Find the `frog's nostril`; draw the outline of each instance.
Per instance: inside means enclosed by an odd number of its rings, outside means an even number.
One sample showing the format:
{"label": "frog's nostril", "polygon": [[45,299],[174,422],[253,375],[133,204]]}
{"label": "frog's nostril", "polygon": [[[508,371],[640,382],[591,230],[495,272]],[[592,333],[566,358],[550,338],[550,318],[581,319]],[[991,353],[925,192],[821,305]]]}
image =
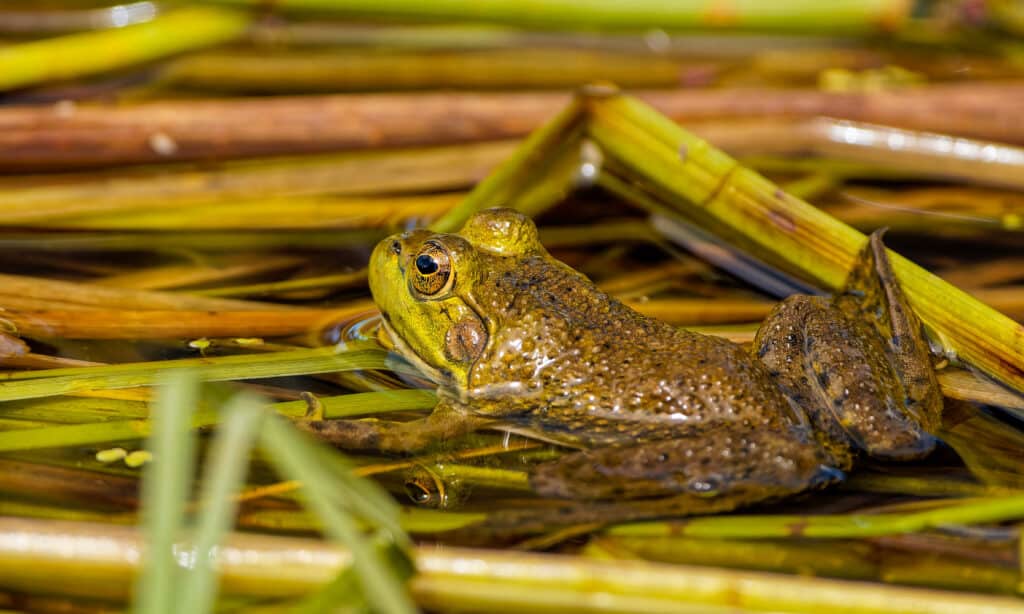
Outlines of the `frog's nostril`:
{"label": "frog's nostril", "polygon": [[401,255],[402,248],[401,243],[396,240],[391,242],[390,248],[393,253],[397,255]]}

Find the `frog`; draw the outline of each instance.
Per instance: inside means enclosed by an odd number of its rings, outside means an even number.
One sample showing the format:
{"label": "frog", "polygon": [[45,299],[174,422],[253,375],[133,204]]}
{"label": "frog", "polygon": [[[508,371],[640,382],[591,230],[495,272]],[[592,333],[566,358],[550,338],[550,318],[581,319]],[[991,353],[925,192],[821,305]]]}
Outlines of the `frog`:
{"label": "frog", "polygon": [[781,498],[841,481],[860,457],[899,462],[924,457],[936,447],[943,403],[926,338],[895,277],[880,231],[867,238],[842,289],[831,297],[794,294],[772,308],[748,348],[718,336],[700,334],[648,317],[601,291],[589,278],[549,254],[532,219],[509,208],[478,211],[455,234],[416,229],[386,238],[375,247],[369,261],[369,287],[393,349],[437,386],[438,405],[426,418],[405,422],[310,420],[305,427],[342,448],[407,454],[479,429],[498,429],[566,447],[567,453],[531,467],[529,485],[539,496],[583,502],[663,502],[646,508],[633,505],[634,515],[707,514]]}

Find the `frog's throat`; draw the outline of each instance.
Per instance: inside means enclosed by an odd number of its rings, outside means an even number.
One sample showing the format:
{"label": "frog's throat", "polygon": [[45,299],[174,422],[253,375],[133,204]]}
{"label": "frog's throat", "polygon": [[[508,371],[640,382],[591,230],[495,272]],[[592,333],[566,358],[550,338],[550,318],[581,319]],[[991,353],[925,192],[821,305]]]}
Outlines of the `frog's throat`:
{"label": "frog's throat", "polygon": [[385,316],[381,318],[382,326],[393,346],[393,350],[412,365],[429,379],[443,388],[457,390],[459,386],[451,372],[439,369],[429,364],[414,351],[394,330]]}

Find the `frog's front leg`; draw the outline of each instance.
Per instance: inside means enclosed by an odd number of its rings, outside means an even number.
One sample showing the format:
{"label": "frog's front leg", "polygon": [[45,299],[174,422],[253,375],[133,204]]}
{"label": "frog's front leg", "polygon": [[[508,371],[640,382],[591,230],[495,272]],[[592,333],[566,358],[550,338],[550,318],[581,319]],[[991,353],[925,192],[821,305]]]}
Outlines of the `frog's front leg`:
{"label": "frog's front leg", "polygon": [[852,450],[859,449],[879,458],[897,460],[920,457],[931,451],[936,441],[932,434],[940,427],[942,400],[920,324],[910,309],[892,273],[880,233],[873,233],[848,280],[846,290],[831,300],[819,297],[793,296],[776,306],[759,330],[754,345],[757,356],[776,377],[781,389],[812,421],[820,443],[833,455],[835,465],[847,469],[852,462]]}
{"label": "frog's front leg", "polygon": [[664,440],[640,443],[627,446],[599,448],[570,453],[555,461],[538,465],[531,473],[531,486],[542,496],[590,500],[613,500],[661,497],[672,495],[693,495],[679,499],[685,509],[673,509],[672,513],[697,514],[718,511],[758,501],[780,497],[842,479],[843,473],[827,465],[828,458],[800,427],[780,425],[777,429],[754,429],[729,425],[713,425],[709,428]]}
{"label": "frog's front leg", "polygon": [[441,399],[430,415],[424,418],[407,422],[335,419],[327,420],[313,418],[294,422],[298,427],[314,434],[321,439],[344,450],[392,453],[415,453],[440,443],[481,429],[493,421],[472,415],[462,406]]}

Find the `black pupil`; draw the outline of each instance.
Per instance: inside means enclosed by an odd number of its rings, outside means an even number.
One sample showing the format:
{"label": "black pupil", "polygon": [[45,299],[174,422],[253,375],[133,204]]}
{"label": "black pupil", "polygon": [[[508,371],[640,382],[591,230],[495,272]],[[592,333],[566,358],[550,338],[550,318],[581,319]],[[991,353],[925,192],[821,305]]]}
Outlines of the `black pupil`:
{"label": "black pupil", "polygon": [[426,489],[419,485],[414,483],[406,484],[406,489],[408,494],[413,501],[417,503],[425,503],[431,498],[430,494]]}
{"label": "black pupil", "polygon": [[416,267],[419,272],[424,275],[429,275],[435,273],[439,268],[437,263],[431,255],[423,254],[416,258]]}

